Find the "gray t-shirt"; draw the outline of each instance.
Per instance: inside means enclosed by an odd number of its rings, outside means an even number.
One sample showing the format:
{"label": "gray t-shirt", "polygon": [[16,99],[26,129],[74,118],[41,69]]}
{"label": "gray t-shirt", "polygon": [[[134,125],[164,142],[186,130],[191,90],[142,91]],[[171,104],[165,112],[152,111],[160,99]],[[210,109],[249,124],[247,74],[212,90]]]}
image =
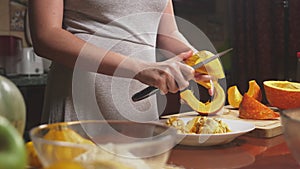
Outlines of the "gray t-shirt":
{"label": "gray t-shirt", "polygon": [[[43,122],[52,122],[79,120],[98,119],[125,119],[138,121],[158,120],[157,104],[155,95],[149,98],[138,102],[131,102],[131,95],[147,86],[135,80],[81,71],[75,67],[74,71],[54,62],[51,66],[49,74],[43,113]],[[155,62],[155,50],[157,31],[161,15],[167,4],[167,0],[64,0],[64,14],[63,25],[65,29],[80,38],[99,47],[117,52],[127,56],[151,62]],[[76,64],[80,65],[84,61],[80,56]],[[95,63],[96,66],[101,63]]]}

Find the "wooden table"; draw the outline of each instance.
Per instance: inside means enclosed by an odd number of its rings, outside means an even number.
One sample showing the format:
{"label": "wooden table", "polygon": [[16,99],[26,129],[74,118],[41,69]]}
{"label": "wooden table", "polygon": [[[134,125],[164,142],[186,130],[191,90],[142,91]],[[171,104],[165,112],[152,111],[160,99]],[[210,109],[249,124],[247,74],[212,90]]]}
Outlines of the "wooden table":
{"label": "wooden table", "polygon": [[223,145],[207,147],[199,147],[183,146],[179,145],[174,148],[173,149],[170,155],[168,163],[173,164],[177,166],[182,166],[186,169],[213,169],[217,168],[228,169],[232,168],[253,169],[300,169],[300,166],[297,162],[293,157],[288,148],[284,139],[283,134],[272,138],[258,138],[250,136],[245,135],[237,138],[233,141],[227,144]]}

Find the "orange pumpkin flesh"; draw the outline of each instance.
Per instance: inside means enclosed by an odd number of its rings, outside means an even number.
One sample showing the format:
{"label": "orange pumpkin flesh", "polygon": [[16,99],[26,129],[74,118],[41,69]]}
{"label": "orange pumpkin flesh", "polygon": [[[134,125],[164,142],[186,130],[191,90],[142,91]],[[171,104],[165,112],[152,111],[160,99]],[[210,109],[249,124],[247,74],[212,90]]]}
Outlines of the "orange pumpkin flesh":
{"label": "orange pumpkin flesh", "polygon": [[[203,74],[208,74],[217,79],[212,83],[214,83],[215,89],[215,90],[213,98],[210,102],[204,103],[200,101],[196,98],[191,90],[186,90],[181,92],[180,95],[181,99],[187,104],[195,111],[202,115],[204,115],[213,114],[217,112],[222,108],[223,108],[225,101],[225,94],[223,89],[217,81],[218,78],[219,79],[225,78],[225,76],[222,65],[219,59],[216,59],[201,67],[195,70],[197,72]],[[187,65],[192,66],[200,62],[213,56],[214,56],[214,54],[208,51],[204,50],[198,52],[184,61]],[[205,82],[201,81],[195,81],[199,84],[204,87],[208,89],[212,87],[210,83]]]}
{"label": "orange pumpkin flesh", "polygon": [[252,97],[250,97],[246,92],[243,97],[242,101],[239,108],[239,116],[240,118],[249,119],[265,120],[268,119],[275,119],[279,117],[280,116],[279,113],[275,112],[268,107]]}
{"label": "orange pumpkin flesh", "polygon": [[216,113],[224,106],[225,98],[225,94],[223,89],[217,82],[215,85],[214,99],[212,101],[204,103],[200,101],[196,98],[191,90],[186,90],[180,93],[180,96],[183,101],[187,104],[195,111],[202,115],[207,115]]}
{"label": "orange pumpkin flesh", "polygon": [[[243,97],[238,89],[238,87],[236,86],[231,86],[227,91],[228,97],[228,101],[229,105],[230,105],[235,108],[239,108],[241,102]],[[260,87],[255,80],[251,80],[250,82],[249,80],[249,87],[247,92],[248,96],[249,96],[259,101],[263,100],[262,99],[262,93]]]}
{"label": "orange pumpkin flesh", "polygon": [[295,82],[283,81],[266,81],[263,83],[267,100],[271,106],[278,107],[276,108],[283,109],[289,109],[296,108],[300,107],[300,83]]}
{"label": "orange pumpkin flesh", "polygon": [[228,95],[228,101],[229,105],[230,105],[234,108],[239,108],[241,102],[243,97],[240,92],[237,86],[236,85],[234,86],[229,87],[227,91]]}
{"label": "orange pumpkin flesh", "polygon": [[259,101],[263,100],[262,99],[262,93],[260,87],[255,80],[251,80],[250,82],[249,80],[249,88],[247,92],[248,95],[253,98]]}

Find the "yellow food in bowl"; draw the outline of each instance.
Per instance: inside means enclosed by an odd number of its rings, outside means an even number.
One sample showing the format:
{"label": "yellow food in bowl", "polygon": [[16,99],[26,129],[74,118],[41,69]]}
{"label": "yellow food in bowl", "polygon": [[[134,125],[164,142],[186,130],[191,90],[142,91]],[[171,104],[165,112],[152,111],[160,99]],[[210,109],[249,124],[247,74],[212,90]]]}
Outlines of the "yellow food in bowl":
{"label": "yellow food in bowl", "polygon": [[175,127],[177,129],[179,133],[188,134],[213,134],[226,133],[231,131],[226,123],[225,124],[222,120],[215,118],[210,118],[203,116],[197,116],[190,120],[185,124],[182,119],[176,117],[172,117],[167,120],[166,124],[169,126]]}

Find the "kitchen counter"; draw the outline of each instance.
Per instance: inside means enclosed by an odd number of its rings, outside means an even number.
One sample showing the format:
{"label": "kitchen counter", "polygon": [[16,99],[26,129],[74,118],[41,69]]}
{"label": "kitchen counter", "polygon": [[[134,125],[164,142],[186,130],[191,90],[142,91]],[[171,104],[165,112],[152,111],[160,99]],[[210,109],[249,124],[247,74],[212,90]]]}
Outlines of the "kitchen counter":
{"label": "kitchen counter", "polygon": [[46,85],[47,81],[47,74],[42,74],[40,75],[21,75],[8,77],[8,79],[9,79],[13,82],[18,86],[20,87],[33,86],[42,85]]}

